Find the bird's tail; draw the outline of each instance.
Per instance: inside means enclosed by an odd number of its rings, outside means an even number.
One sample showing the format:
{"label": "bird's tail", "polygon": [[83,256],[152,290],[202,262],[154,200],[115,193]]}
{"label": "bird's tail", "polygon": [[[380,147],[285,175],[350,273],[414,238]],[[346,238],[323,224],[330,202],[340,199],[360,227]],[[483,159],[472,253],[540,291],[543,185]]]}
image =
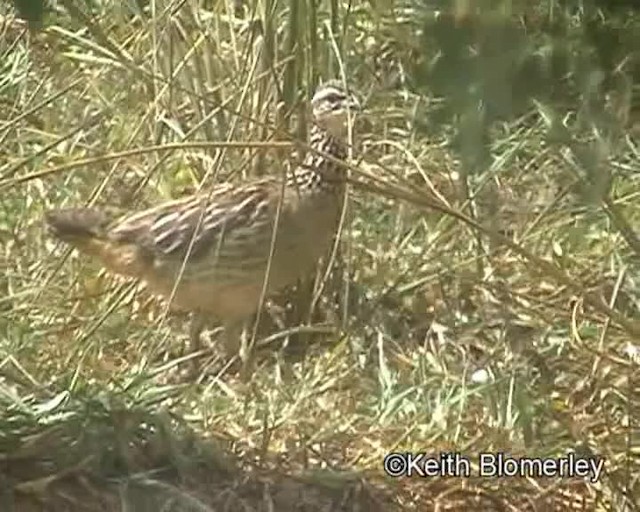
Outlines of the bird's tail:
{"label": "bird's tail", "polygon": [[112,218],[106,211],[95,208],[67,208],[48,211],[45,215],[45,221],[52,235],[59,239],[88,254],[99,254],[106,238],[107,230]]}
{"label": "bird's tail", "polygon": [[87,208],[67,208],[49,211],[45,215],[45,221],[52,235],[77,249],[81,252],[98,258],[104,266],[116,273],[127,276],[140,277],[149,263],[145,252],[134,242],[113,237],[110,231],[119,217],[115,211],[109,209]]}
{"label": "bird's tail", "polygon": [[111,221],[110,217],[105,211],[94,208],[67,208],[48,211],[45,215],[45,221],[53,235],[61,240],[74,245],[78,242],[83,240],[104,238],[107,227]]}

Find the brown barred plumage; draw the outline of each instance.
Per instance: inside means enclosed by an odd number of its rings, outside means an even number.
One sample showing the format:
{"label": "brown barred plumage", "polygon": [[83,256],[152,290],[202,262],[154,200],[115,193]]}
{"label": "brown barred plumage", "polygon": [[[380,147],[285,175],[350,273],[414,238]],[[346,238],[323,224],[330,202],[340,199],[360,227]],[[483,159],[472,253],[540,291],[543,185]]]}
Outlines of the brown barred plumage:
{"label": "brown barred plumage", "polygon": [[[238,352],[238,329],[258,308],[265,280],[267,293],[279,290],[311,271],[333,241],[341,213],[345,187],[345,169],[310,150],[303,163],[288,176],[284,185],[276,176],[242,185],[221,184],[204,193],[162,204],[156,207],[114,219],[98,208],[69,208],[47,212],[46,222],[57,237],[84,252],[94,256],[112,272],[144,280],[152,291],[167,298],[177,307],[203,315],[216,317],[224,323],[227,334],[226,348],[229,353]],[[312,101],[315,122],[311,130],[310,147],[342,160],[346,157],[344,138],[347,114],[358,108],[356,99],[334,80],[319,87]],[[274,235],[275,239],[268,277],[266,274]],[[200,333],[198,327],[193,334],[195,344]],[[274,232],[276,218],[279,214],[279,223]]]}

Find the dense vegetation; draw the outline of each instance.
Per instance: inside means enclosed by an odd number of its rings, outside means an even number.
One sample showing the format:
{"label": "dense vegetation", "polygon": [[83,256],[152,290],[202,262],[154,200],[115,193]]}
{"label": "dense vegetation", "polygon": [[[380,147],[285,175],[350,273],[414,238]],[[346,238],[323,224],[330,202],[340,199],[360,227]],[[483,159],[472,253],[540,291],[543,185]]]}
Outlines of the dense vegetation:
{"label": "dense vegetation", "polygon": [[[640,173],[640,11],[630,1],[382,1],[352,2],[296,0],[154,1],[60,1],[0,3],[0,510],[470,510],[638,510],[640,506],[640,293],[638,184]],[[258,331],[268,342],[251,383],[242,384],[232,372],[219,375],[220,361],[214,348],[198,379],[184,377],[186,324],[136,284],[110,275],[47,237],[40,220],[48,208],[88,203],[136,209],[222,181],[240,181],[281,170],[293,156],[273,141],[305,141],[308,99],[317,83],[333,76],[347,79],[359,92],[366,107],[357,127],[358,146],[351,164],[351,201],[337,256],[317,297],[306,283],[275,298]],[[515,456],[558,457],[569,453],[605,459],[605,475],[596,483],[583,479],[465,478],[391,479],[383,475],[382,460],[391,451],[480,453],[501,451]]]}

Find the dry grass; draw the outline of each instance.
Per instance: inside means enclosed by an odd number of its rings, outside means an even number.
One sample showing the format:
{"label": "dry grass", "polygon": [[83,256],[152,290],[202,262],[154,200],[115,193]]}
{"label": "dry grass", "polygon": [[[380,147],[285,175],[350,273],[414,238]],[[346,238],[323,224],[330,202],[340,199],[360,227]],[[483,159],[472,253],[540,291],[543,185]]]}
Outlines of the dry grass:
{"label": "dry grass", "polygon": [[[595,117],[582,129],[544,104],[491,128],[491,163],[481,172],[470,172],[468,154],[448,148],[452,128],[435,134],[423,121],[440,112],[440,100],[411,91],[403,79],[414,56],[410,41],[391,37],[407,30],[402,12],[375,11],[370,4],[246,1],[243,19],[232,16],[237,3],[157,2],[151,17],[133,17],[123,3],[96,2],[90,17],[67,0],[42,31],[33,35],[3,6],[0,11],[0,281],[0,485],[2,510],[337,510],[637,510],[640,493],[638,346],[638,247],[632,227],[640,218],[637,194],[640,148],[632,118],[604,142]],[[92,262],[66,251],[44,235],[41,219],[46,208],[94,203],[127,208],[140,207],[214,183],[281,171],[291,152],[287,140],[304,140],[304,100],[318,78],[345,74],[368,99],[352,166],[352,199],[337,262],[310,322],[317,332],[301,337],[305,354],[296,360],[275,341],[262,354],[252,383],[243,385],[231,374],[204,373],[195,383],[180,376],[187,335],[184,322],[134,284],[102,273]],[[605,458],[606,475],[596,484],[578,479],[451,478],[391,479],[383,475],[383,455],[393,451],[458,452],[469,457],[498,450],[515,456],[557,457],[569,452]],[[292,293],[278,298],[260,333],[263,339],[306,319],[304,300]]]}

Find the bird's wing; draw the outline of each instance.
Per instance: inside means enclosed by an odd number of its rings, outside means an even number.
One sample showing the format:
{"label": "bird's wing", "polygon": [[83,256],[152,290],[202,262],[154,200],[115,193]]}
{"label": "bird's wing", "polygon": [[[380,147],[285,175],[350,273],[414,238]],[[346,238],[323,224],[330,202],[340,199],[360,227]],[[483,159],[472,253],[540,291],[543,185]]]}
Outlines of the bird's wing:
{"label": "bird's wing", "polygon": [[196,259],[210,250],[225,237],[241,236],[245,233],[250,233],[269,223],[270,213],[276,207],[273,200],[279,188],[275,180],[267,179],[242,186],[222,184],[204,193],[169,202],[125,218],[112,227],[109,234],[110,238],[124,242],[134,242],[154,254],[169,258],[183,258],[188,254],[190,259]]}

